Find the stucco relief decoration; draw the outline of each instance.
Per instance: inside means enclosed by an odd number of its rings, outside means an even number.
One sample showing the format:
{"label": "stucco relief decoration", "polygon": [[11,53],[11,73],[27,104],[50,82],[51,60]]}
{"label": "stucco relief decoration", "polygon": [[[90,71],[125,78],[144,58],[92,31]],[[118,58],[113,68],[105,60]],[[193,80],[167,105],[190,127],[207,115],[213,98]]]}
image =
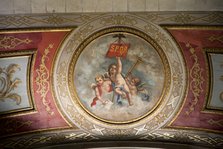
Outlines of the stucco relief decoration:
{"label": "stucco relief decoration", "polygon": [[[121,15],[104,15],[78,28],[71,33],[58,52],[57,57],[54,62],[53,85],[55,99],[57,100],[58,106],[67,118],[75,125],[93,134],[102,135],[140,135],[155,129],[161,128],[165,122],[173,117],[183,98],[186,84],[184,63],[181,57],[182,56],[177,47],[166,32],[161,28],[145,20],[129,14]],[[126,20],[130,20],[135,23],[130,23],[127,21],[120,21],[120,17]],[[83,39],[76,38],[79,34],[84,35]],[[87,30],[82,30],[90,26],[91,28]],[[177,84],[178,90],[173,86]]]}

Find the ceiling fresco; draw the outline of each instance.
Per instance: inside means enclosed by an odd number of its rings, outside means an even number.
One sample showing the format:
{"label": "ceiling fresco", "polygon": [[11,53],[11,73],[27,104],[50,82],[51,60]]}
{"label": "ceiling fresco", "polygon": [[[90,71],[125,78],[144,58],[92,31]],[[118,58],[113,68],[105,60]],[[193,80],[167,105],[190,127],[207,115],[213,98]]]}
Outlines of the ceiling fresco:
{"label": "ceiling fresco", "polygon": [[[99,15],[93,14],[88,21],[84,20],[75,27],[66,28],[62,25],[54,28],[36,29],[29,28],[21,29],[0,30],[0,148],[36,148],[61,144],[123,140],[122,141],[158,142],[177,143],[188,145],[192,143],[196,146],[221,148],[223,139],[223,27],[205,24],[197,26],[191,25],[181,25],[176,22],[169,25],[160,25],[159,22],[146,19],[148,15],[140,13],[138,15],[127,13],[110,13]],[[167,24],[172,21],[173,15],[172,12],[166,19]]]}

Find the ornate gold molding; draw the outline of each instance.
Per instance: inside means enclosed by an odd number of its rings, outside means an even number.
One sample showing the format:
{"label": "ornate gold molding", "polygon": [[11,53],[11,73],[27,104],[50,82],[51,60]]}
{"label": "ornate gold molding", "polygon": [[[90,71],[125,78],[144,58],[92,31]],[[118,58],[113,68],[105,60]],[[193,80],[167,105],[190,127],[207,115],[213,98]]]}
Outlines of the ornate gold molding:
{"label": "ornate gold molding", "polygon": [[175,138],[176,136],[172,134],[165,132],[167,133],[161,133],[155,132],[153,133],[149,133],[141,137],[140,138],[140,139],[145,140],[153,140],[158,138],[162,138],[166,140],[169,140]]}
{"label": "ornate gold molding", "polygon": [[[53,27],[58,26],[62,27],[73,26],[79,26],[94,18],[98,18],[106,14],[107,15],[108,13],[82,13],[64,14],[52,13],[54,14],[26,15],[0,15],[0,28],[4,29],[7,28],[13,28],[36,27],[41,27],[39,26],[48,27]],[[147,20],[157,24],[180,24],[178,25],[187,24],[207,24],[205,25],[220,24],[220,25],[223,23],[222,18],[222,12],[191,12],[187,11],[187,12],[178,11],[178,12],[146,12],[116,13],[109,13],[112,14],[112,15],[116,14],[118,17],[114,18],[118,21],[119,25],[124,19],[126,23],[135,23],[130,20],[127,20],[121,16],[119,15],[124,14],[131,14],[136,16],[137,17],[141,17]],[[131,21],[129,22],[126,21]]]}
{"label": "ornate gold molding", "polygon": [[160,140],[171,141],[179,143],[181,142],[184,143],[189,143],[205,145],[211,147],[217,147],[221,146],[223,139],[223,138],[218,136],[204,135],[197,132],[197,133],[186,131],[178,130],[171,130],[173,131],[167,130],[169,131],[156,131],[151,133],[147,133],[143,135],[138,139],[142,140],[153,141],[158,139]]}
{"label": "ornate gold molding", "polygon": [[222,127],[223,127],[223,119],[217,120],[209,119],[207,122],[211,125],[216,125]]}
{"label": "ornate gold molding", "polygon": [[32,125],[33,123],[33,121],[27,120],[29,121],[24,121],[13,119],[8,119],[10,120],[6,120],[3,124],[5,126],[4,129],[5,127],[5,132],[16,132],[16,131],[24,126],[27,126],[28,127]]}
{"label": "ornate gold molding", "polygon": [[0,35],[0,48],[8,49],[12,49],[20,45],[21,44],[28,44],[32,42],[33,41],[28,38],[22,39],[11,36],[5,36],[1,37]]}
{"label": "ornate gold molding", "polygon": [[220,12],[195,12],[185,11],[183,12],[181,11],[176,12],[156,12],[138,13],[133,13],[139,16],[143,17],[152,22],[159,24],[172,24],[176,25],[176,24],[180,25],[197,24],[205,24],[209,25],[213,23],[217,24],[221,24],[222,22],[222,13]]}
{"label": "ornate gold molding", "polygon": [[40,27],[38,26],[46,27],[50,27],[61,26],[63,25],[67,27],[68,23],[71,26],[76,26],[85,22],[94,17],[99,15],[100,14],[96,13],[91,15],[87,14],[74,14],[76,15],[70,14],[62,14],[64,15],[58,14],[52,14],[30,15],[1,15],[0,18],[0,28],[10,28],[34,27]]}
{"label": "ornate gold molding", "polygon": [[223,43],[223,35],[221,36],[215,35],[211,35],[213,36],[208,37],[208,40],[212,42],[216,41],[222,43]]}
{"label": "ornate gold molding", "polygon": [[98,137],[91,135],[93,134],[82,132],[84,133],[71,133],[67,135],[64,136],[65,139],[70,140],[75,140],[82,139],[90,141],[93,140],[97,140],[100,138],[96,138]]}
{"label": "ornate gold molding", "polygon": [[137,24],[137,22],[134,17],[132,17],[116,14],[118,15],[114,15],[108,16],[106,17],[101,19],[100,21],[103,25],[107,26],[105,25],[111,25],[109,24],[116,25],[126,25],[135,26],[133,25]]}
{"label": "ornate gold molding", "polygon": [[34,136],[36,137],[27,138],[23,138],[13,141],[15,140],[8,140],[3,143],[1,143],[1,146],[3,146],[3,148],[19,149],[24,148],[28,148],[33,145],[38,144],[45,143],[52,140],[52,136]]}
{"label": "ornate gold molding", "polygon": [[49,82],[49,71],[47,67],[46,66],[46,61],[48,58],[49,50],[53,48],[54,45],[53,44],[49,44],[49,46],[44,50],[44,54],[41,59],[41,64],[39,65],[39,69],[36,70],[37,74],[37,76],[35,82],[37,85],[38,86],[37,93],[39,93],[42,99],[42,102],[45,107],[47,112],[51,115],[55,115],[54,114],[53,110],[52,112],[50,106],[49,107],[49,102],[46,98],[48,92],[50,87]]}
{"label": "ornate gold molding", "polygon": [[186,115],[189,115],[194,111],[195,107],[196,106],[199,99],[200,94],[204,91],[203,90],[202,87],[201,87],[204,81],[204,79],[202,75],[201,75],[204,70],[200,67],[198,56],[196,55],[195,50],[189,43],[185,45],[187,46],[185,47],[189,48],[190,53],[192,54],[191,57],[192,58],[194,62],[193,61],[193,65],[189,72],[190,78],[192,79],[189,86],[191,91],[192,91],[192,93],[194,97],[190,103],[191,103],[190,107],[189,108],[186,112]]}
{"label": "ornate gold molding", "polygon": [[63,132],[57,131],[52,133],[46,132],[46,133],[41,135],[37,135],[33,134],[25,136],[24,135],[17,138],[7,139],[2,142],[0,142],[0,146],[4,148],[20,149],[21,148],[32,148],[35,146],[47,145],[49,143],[55,143],[53,144],[68,142],[76,142],[81,140],[88,141],[95,141],[99,139],[98,137],[94,136],[91,134],[80,131],[72,131],[66,132],[66,130]]}
{"label": "ornate gold molding", "polygon": [[188,135],[188,138],[193,141],[198,143],[202,143],[200,142],[204,143],[214,146],[217,144],[218,144],[222,143],[223,139],[221,138],[215,138],[207,137],[203,137],[199,135]]}
{"label": "ornate gold molding", "polygon": [[[95,147],[92,143],[96,141],[100,143],[100,141],[104,141],[105,138],[95,136],[89,133],[84,132],[82,131],[64,130],[63,132],[59,131],[47,132],[41,135],[37,134],[31,134],[26,136],[12,137],[9,139],[2,139],[2,142],[0,143],[1,147],[6,148],[30,148],[35,147],[46,146],[50,144],[55,144],[53,145],[68,143],[77,143],[81,141],[81,145],[87,142],[91,143],[91,147]],[[175,143],[192,144],[198,146],[200,145],[205,146],[211,148],[217,148],[221,147],[223,140],[223,138],[219,135],[215,135],[211,134],[207,135],[203,135],[198,132],[194,133],[195,132],[185,131],[178,131],[174,130],[162,131],[164,132],[157,130],[159,131],[156,131],[139,136],[132,136],[122,135],[118,136],[116,135],[112,137],[116,137],[112,139],[107,138],[106,140],[113,140],[119,141],[123,139],[125,140],[129,139],[133,139],[142,143],[157,141],[165,143],[170,142]],[[124,131],[126,130],[121,130]]]}

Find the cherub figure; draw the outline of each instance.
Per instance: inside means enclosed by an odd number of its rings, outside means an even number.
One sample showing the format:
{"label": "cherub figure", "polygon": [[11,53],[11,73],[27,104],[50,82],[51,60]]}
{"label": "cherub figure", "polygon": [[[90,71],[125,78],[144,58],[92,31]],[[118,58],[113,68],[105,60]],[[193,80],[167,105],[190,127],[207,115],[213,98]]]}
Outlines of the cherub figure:
{"label": "cherub figure", "polygon": [[138,92],[138,86],[140,85],[141,81],[138,77],[133,77],[130,73],[126,78],[126,82],[130,90],[130,92],[132,96],[136,96]]}
{"label": "cherub figure", "polygon": [[149,101],[150,96],[149,95],[147,89],[143,86],[145,86],[145,83],[142,83],[140,78],[136,77],[137,76],[132,76],[131,72],[126,78],[126,82],[129,87],[131,95],[134,96],[138,95],[139,96],[140,96],[143,101]]}
{"label": "cherub figure", "polygon": [[108,99],[105,99],[106,94],[112,91],[111,81],[110,80],[106,80],[103,75],[97,75],[95,78],[96,84],[92,84],[91,86],[93,90],[94,88],[95,94],[96,97],[93,100],[91,104],[91,106],[92,108],[95,104],[96,106],[96,103],[98,100],[101,101],[104,106],[107,102],[108,104]]}
{"label": "cherub figure", "polygon": [[113,84],[113,89],[116,94],[118,94],[117,101],[119,104],[120,96],[123,98],[127,98],[128,102],[130,106],[133,105],[132,99],[130,98],[132,98],[130,92],[130,90],[126,82],[126,81],[122,75],[122,63],[120,57],[116,57],[117,61],[117,64],[111,64],[108,69],[109,77]]}

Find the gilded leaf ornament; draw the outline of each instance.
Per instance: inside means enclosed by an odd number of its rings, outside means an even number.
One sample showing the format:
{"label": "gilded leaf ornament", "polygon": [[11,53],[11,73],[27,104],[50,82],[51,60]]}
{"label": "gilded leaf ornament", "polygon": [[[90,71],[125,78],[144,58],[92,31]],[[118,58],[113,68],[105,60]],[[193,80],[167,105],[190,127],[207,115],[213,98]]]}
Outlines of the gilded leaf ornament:
{"label": "gilded leaf ornament", "polygon": [[38,93],[39,93],[42,99],[42,102],[45,107],[47,112],[51,115],[55,114],[54,113],[51,109],[49,105],[49,102],[46,97],[47,97],[47,96],[49,89],[50,85],[49,84],[49,71],[47,67],[46,66],[46,61],[48,58],[49,50],[53,48],[53,44],[49,44],[49,45],[44,51],[44,53],[41,60],[41,65],[40,63],[39,69],[36,70],[37,74],[36,80],[35,81],[38,87],[37,92]]}
{"label": "gilded leaf ornament", "polygon": [[18,105],[21,103],[21,99],[22,100],[20,95],[12,91],[18,87],[18,86],[22,81],[18,78],[13,78],[13,76],[16,71],[16,70],[20,70],[20,66],[17,64],[11,64],[7,67],[5,68],[1,68],[0,66],[0,101],[4,102],[6,100],[11,99],[16,102],[17,106]]}

